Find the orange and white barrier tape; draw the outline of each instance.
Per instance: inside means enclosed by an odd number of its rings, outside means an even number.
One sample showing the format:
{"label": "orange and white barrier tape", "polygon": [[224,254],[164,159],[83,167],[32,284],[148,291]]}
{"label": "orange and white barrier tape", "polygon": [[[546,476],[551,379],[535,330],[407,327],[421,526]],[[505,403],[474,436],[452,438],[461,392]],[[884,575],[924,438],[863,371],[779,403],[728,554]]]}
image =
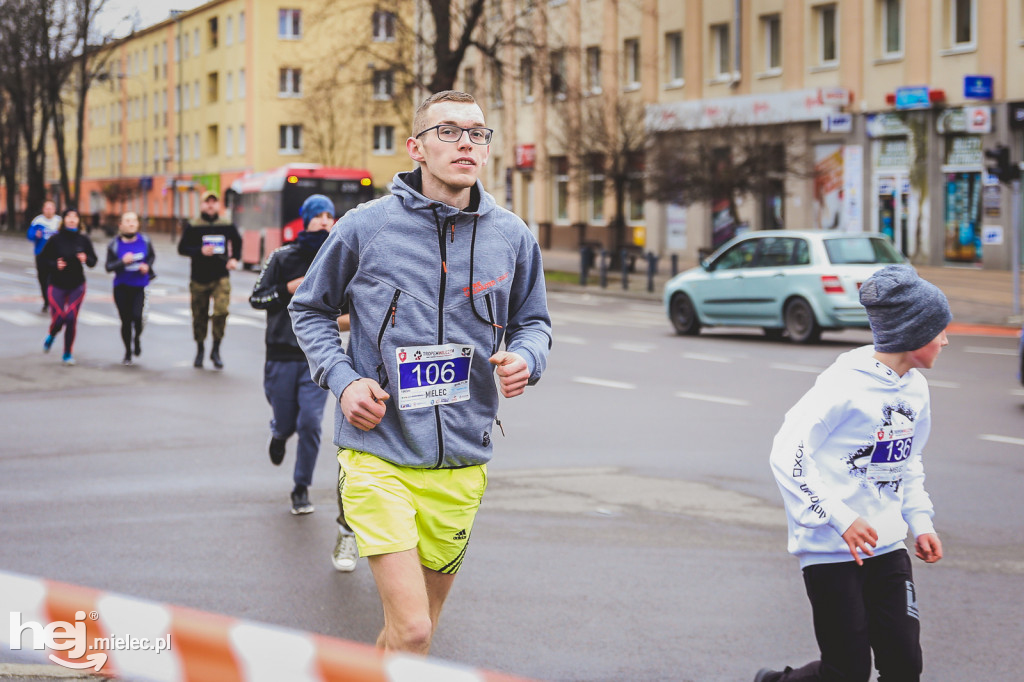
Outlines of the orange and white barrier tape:
{"label": "orange and white barrier tape", "polygon": [[299,682],[514,682],[520,678],[411,655],[385,653],[371,646],[295,630],[282,628],[66,584],[0,571],[0,619],[0,650],[9,649],[19,656],[125,679],[170,682],[273,682],[284,680]]}

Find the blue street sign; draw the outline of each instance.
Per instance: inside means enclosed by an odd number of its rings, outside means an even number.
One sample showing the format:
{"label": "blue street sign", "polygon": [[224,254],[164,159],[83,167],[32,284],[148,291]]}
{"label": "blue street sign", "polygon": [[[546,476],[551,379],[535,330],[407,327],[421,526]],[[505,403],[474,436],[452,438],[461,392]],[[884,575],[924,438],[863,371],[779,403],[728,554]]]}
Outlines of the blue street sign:
{"label": "blue street sign", "polygon": [[896,88],[896,100],[895,105],[896,109],[918,109],[930,107],[929,92],[928,86],[907,86]]}
{"label": "blue street sign", "polygon": [[993,76],[968,75],[964,77],[964,99],[974,99],[991,100],[993,97]]}

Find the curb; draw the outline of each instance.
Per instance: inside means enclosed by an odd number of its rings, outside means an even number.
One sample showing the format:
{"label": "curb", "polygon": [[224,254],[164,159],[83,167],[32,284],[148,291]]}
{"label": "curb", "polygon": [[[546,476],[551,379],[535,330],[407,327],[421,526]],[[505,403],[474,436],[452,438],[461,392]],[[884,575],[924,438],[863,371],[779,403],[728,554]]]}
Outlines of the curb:
{"label": "curb", "polygon": [[[407,654],[387,653],[368,645],[125,596],[12,573],[0,572],[0,612],[6,612],[10,621],[7,629],[0,625],[0,650],[9,650],[43,663],[48,662],[109,677],[164,682],[245,682],[259,680],[286,680],[300,682],[517,682],[525,679]],[[167,644],[162,652],[141,646],[153,647]]]}

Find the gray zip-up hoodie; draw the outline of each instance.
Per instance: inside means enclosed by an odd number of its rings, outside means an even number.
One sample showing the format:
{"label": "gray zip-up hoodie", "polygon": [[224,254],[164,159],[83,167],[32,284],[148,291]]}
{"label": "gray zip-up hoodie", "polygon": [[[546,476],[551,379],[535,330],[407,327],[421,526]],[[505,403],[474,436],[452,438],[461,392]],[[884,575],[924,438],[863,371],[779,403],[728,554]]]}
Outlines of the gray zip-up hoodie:
{"label": "gray zip-up hoodie", "polygon": [[[367,433],[349,424],[336,403],[334,444],[368,452],[398,465],[417,468],[453,468],[485,463],[492,457],[491,432],[497,415],[498,394],[489,359],[504,340],[507,350],[523,356],[529,368],[531,385],[541,378],[552,340],[540,248],[523,221],[498,205],[477,181],[469,207],[461,210],[422,196],[420,170],[396,174],[391,195],[362,205],[342,216],[316,257],[289,305],[294,331],[309,362],[313,379],[338,397],[350,383],[363,377],[376,379],[391,395],[383,421]],[[398,367],[419,349],[447,344],[472,347],[467,400],[401,409],[399,382],[406,388],[412,385],[408,369],[402,379]],[[351,316],[351,332],[347,353],[340,342],[335,319],[346,302]],[[439,363],[434,368],[424,367],[423,375],[451,376],[450,367]]]}

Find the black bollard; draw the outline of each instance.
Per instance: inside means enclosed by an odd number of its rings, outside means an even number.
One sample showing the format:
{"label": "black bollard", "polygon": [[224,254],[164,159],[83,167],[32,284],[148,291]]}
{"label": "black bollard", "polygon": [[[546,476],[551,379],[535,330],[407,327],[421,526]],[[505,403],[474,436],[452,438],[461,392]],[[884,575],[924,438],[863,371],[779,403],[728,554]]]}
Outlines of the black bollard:
{"label": "black bollard", "polygon": [[671,254],[671,274],[674,278],[678,273],[678,254]]}
{"label": "black bollard", "polygon": [[600,284],[601,288],[607,288],[608,264],[607,262],[608,254],[607,250],[602,249],[600,256],[600,264],[599,268],[600,272]]}
{"label": "black bollard", "polygon": [[579,282],[581,286],[587,286],[588,272],[593,262],[593,251],[591,247],[587,246],[583,246],[580,250],[581,254],[581,259],[580,278]]}
{"label": "black bollard", "polygon": [[657,271],[657,258],[653,252],[647,252],[647,292],[654,292],[654,278]]}
{"label": "black bollard", "polygon": [[622,290],[628,290],[628,284],[629,262],[627,253],[625,249],[620,252],[622,276]]}

